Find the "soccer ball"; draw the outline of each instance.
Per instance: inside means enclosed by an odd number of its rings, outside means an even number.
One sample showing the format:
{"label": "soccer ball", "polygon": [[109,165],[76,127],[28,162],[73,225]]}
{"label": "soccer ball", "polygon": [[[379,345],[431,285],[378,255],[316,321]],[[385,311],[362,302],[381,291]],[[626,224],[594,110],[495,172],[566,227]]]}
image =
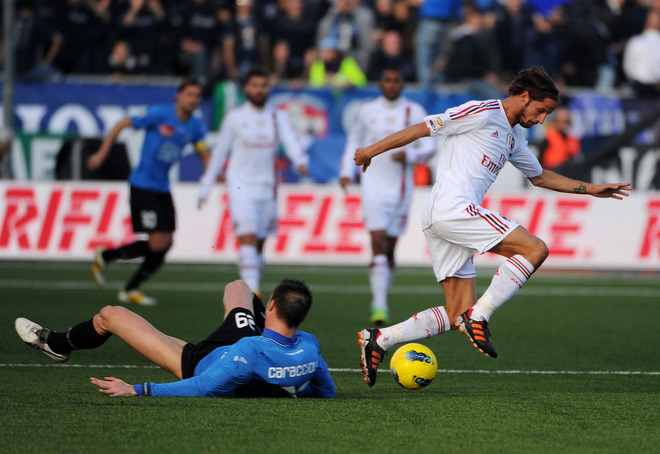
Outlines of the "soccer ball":
{"label": "soccer ball", "polygon": [[414,390],[423,388],[429,385],[436,375],[437,371],[437,361],[435,356],[431,349],[419,343],[409,343],[397,349],[393,355],[390,362],[390,368],[396,382],[404,388]]}

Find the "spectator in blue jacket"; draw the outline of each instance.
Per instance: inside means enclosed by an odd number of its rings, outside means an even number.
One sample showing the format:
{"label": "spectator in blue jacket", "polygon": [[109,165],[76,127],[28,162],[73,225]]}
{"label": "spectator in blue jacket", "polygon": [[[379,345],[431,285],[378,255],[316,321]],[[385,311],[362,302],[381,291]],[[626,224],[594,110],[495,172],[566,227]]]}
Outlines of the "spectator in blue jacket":
{"label": "spectator in blue jacket", "polygon": [[429,88],[433,82],[444,82],[442,69],[444,60],[445,45],[450,29],[459,22],[462,0],[425,0],[419,11],[419,19],[416,36],[416,57],[417,77],[424,88]]}

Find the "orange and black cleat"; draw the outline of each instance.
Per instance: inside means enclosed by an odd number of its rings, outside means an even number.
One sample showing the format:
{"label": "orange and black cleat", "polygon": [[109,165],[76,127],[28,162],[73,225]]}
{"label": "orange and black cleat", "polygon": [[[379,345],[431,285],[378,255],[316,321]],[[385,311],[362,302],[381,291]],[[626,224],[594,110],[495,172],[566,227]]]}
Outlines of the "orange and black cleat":
{"label": "orange and black cleat", "polygon": [[460,331],[466,334],[474,346],[477,348],[488,357],[497,358],[498,354],[490,340],[490,333],[488,327],[488,322],[483,319],[479,321],[470,318],[470,309],[461,314],[456,323],[456,325]]}
{"label": "orange and black cleat", "polygon": [[361,360],[362,374],[364,377],[364,381],[371,387],[375,385],[377,374],[377,370],[380,364],[383,360],[386,354],[385,350],[380,347],[377,343],[376,340],[380,333],[379,329],[372,328],[368,329],[364,329],[358,333],[358,343],[361,348]]}

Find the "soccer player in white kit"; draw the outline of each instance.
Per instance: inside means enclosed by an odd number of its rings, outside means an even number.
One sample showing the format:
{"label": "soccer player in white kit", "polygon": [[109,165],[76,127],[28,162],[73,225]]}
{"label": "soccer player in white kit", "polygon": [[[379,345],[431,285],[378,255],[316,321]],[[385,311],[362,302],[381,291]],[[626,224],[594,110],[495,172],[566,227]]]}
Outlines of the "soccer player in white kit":
{"label": "soccer player in white kit", "polygon": [[[387,158],[374,161],[369,173],[363,175],[360,183],[365,226],[370,233],[372,250],[372,259],[369,269],[369,278],[372,295],[370,322],[379,327],[389,323],[387,296],[395,271],[395,248],[398,237],[405,231],[413,189],[413,168],[415,163],[427,161],[435,151],[435,141],[428,137],[398,150]],[[422,122],[427,113],[421,105],[401,95],[405,81],[399,68],[385,68],[379,82],[382,96],[363,104],[359,110],[348,136],[340,167],[340,184],[345,190],[353,180],[357,169],[353,160],[355,149],[375,142],[411,125]]]}
{"label": "soccer player in white kit", "polygon": [[[387,349],[396,344],[431,337],[457,328],[466,334],[474,346],[489,357],[497,358],[497,352],[491,342],[488,324],[491,314],[518,291],[548,256],[548,248],[545,243],[514,221],[480,206],[486,192],[506,162],[510,160],[535,186],[566,193],[587,194],[601,198],[623,199],[631,189],[629,182],[597,185],[568,178],[543,168],[528,147],[522,130],[543,122],[558,104],[559,92],[551,78],[542,68],[533,67],[520,72],[509,86],[508,97],[503,100],[471,101],[440,114],[427,116],[423,122],[409,127],[369,146],[356,149],[355,161],[365,172],[374,157],[390,149],[397,149],[423,137],[439,135],[447,136],[439,155],[436,180],[422,218],[422,225],[431,255],[434,272],[445,293],[446,306],[433,307],[413,315],[410,319],[387,328],[362,330],[358,335],[364,379],[371,387],[375,384],[377,369]],[[498,269],[485,293],[477,301],[473,253],[497,253],[507,259]]]}
{"label": "soccer player in white kit", "polygon": [[221,179],[226,181],[230,213],[239,243],[238,265],[240,277],[255,293],[259,294],[261,276],[264,264],[263,249],[266,236],[276,234],[277,222],[276,161],[279,144],[283,144],[287,155],[301,175],[307,175],[308,157],[302,148],[286,113],[266,105],[270,92],[266,71],[256,68],[248,71],[243,82],[243,91],[247,101],[241,106],[230,111],[223,120],[211,160],[201,180],[197,205],[202,206],[208,197],[212,185],[223,170],[228,159],[229,163]]}

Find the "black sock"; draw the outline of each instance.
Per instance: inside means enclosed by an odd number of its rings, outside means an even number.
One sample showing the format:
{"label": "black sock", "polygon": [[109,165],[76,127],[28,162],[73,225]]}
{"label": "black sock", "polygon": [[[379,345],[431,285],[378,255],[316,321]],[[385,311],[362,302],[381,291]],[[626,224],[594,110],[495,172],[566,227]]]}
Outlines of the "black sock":
{"label": "black sock", "polygon": [[154,274],[163,263],[167,251],[159,252],[150,252],[145,257],[145,259],[138,270],[135,273],[124,288],[127,291],[133,290],[139,288],[140,285],[153,274]]}
{"label": "black sock", "polygon": [[51,332],[47,340],[48,346],[56,353],[63,354],[67,354],[74,350],[87,349],[93,349],[99,347],[109,338],[111,334],[102,335],[97,332],[93,325],[93,319],[80,323],[70,328],[65,332]]}
{"label": "black sock", "polygon": [[150,251],[148,241],[135,241],[135,242],[113,249],[106,249],[102,254],[103,258],[106,262],[110,262],[118,260],[128,260],[140,257],[145,257]]}

